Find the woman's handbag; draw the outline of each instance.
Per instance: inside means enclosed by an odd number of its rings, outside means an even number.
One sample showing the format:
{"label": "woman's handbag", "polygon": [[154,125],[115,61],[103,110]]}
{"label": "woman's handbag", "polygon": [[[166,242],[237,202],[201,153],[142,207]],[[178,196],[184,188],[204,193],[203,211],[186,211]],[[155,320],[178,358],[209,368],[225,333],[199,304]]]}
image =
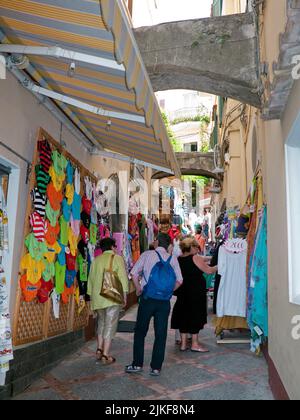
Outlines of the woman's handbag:
{"label": "woman's handbag", "polygon": [[102,288],[100,294],[103,297],[110,300],[116,304],[123,305],[124,303],[124,296],[123,287],[117,273],[113,271],[113,263],[115,255],[112,255],[110,263],[110,268],[105,270],[103,276],[103,281]]}

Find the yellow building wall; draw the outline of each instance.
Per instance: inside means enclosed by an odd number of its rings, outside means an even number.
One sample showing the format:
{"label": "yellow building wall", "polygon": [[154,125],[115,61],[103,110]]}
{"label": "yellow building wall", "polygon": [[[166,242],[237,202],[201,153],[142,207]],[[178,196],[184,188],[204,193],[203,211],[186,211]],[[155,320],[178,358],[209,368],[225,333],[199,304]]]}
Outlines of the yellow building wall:
{"label": "yellow building wall", "polygon": [[223,15],[229,15],[233,14],[242,13],[246,10],[246,4],[247,4],[246,0],[224,0],[223,3]]}
{"label": "yellow building wall", "polygon": [[[238,138],[238,131],[232,131],[228,136],[230,144],[230,154],[238,156],[238,145],[245,144],[244,157],[240,148],[240,157],[232,158],[224,176],[223,191],[216,200],[219,204],[225,197],[229,202],[233,199],[237,202],[243,198],[242,188],[236,178],[244,176],[245,184],[249,189],[254,174],[256,165],[259,160],[263,175],[265,200],[268,205],[268,238],[269,272],[269,353],[285,388],[290,398],[298,400],[300,396],[300,342],[293,339],[291,334],[293,317],[300,314],[300,306],[290,303],[289,294],[287,205],[286,182],[285,142],[300,110],[300,80],[294,86],[285,113],[281,120],[264,121],[259,110],[248,107],[246,112],[248,123],[246,128],[239,122],[234,126],[240,133],[240,144]],[[267,0],[265,4],[260,36],[261,50],[261,61],[269,63],[269,86],[273,79],[272,64],[278,60],[279,50],[279,36],[285,30],[287,18],[286,14],[287,0],[276,0],[276,8],[273,1]],[[225,0],[223,14],[238,13],[238,1]],[[229,99],[225,110],[225,114],[238,103]],[[257,136],[257,143],[255,148],[255,129]],[[245,166],[241,165],[244,160]]]}

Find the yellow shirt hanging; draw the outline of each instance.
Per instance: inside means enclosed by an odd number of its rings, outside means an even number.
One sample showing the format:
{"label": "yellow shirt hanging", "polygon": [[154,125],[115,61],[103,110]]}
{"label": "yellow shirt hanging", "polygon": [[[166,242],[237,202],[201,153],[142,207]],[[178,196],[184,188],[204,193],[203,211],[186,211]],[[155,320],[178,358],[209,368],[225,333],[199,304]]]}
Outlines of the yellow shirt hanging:
{"label": "yellow shirt hanging", "polygon": [[68,205],[72,205],[72,204],[74,200],[74,186],[72,184],[68,184],[66,187],[66,196]]}
{"label": "yellow shirt hanging", "polygon": [[49,173],[51,177],[54,187],[56,190],[57,191],[61,191],[63,187],[64,182],[66,177],[66,174],[64,173],[60,175],[57,175],[53,166],[50,167]]}

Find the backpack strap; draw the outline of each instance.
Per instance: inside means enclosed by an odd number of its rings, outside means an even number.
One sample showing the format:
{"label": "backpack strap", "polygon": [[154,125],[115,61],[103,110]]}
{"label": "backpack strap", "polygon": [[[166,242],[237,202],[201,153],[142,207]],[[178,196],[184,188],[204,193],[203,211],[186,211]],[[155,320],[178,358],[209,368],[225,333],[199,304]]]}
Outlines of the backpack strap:
{"label": "backpack strap", "polygon": [[160,260],[160,262],[164,264],[165,263],[158,251],[155,251],[158,256]]}
{"label": "backpack strap", "polygon": [[172,258],[172,254],[168,259],[169,260],[164,261],[158,251],[155,251],[159,258],[161,263],[165,265],[168,264],[170,264]]}

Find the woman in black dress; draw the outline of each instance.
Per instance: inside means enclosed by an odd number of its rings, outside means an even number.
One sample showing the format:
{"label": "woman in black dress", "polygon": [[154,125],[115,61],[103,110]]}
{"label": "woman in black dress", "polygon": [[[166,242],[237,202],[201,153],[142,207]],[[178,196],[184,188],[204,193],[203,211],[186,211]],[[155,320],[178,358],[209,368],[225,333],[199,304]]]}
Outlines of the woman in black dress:
{"label": "woman in black dress", "polygon": [[192,342],[191,351],[203,353],[209,351],[197,341],[199,333],[207,323],[207,298],[206,281],[203,276],[203,273],[212,274],[217,272],[217,267],[211,267],[207,264],[208,260],[198,255],[199,251],[199,244],[194,239],[188,238],[181,242],[182,256],[178,258],[183,277],[183,285],[176,291],[177,301],[173,310],[171,325],[171,329],[179,329],[181,336],[181,351],[187,351],[187,338],[188,334],[192,334]]}

